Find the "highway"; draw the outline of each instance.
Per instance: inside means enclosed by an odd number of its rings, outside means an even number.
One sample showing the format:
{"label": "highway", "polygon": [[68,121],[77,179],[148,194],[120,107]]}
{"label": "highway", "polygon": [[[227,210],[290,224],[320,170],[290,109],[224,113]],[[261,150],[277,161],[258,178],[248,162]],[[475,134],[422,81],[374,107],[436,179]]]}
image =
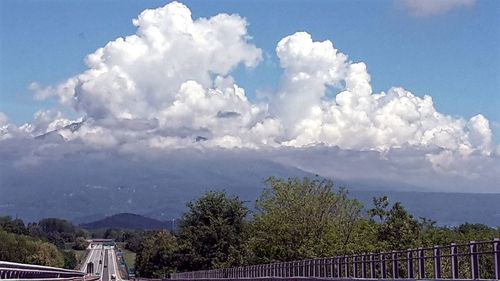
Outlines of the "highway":
{"label": "highway", "polygon": [[[88,248],[89,252],[80,270],[88,273],[92,275],[96,275],[100,276],[100,281],[123,280],[120,276],[118,263],[114,246],[105,246],[99,243],[91,243]],[[112,279],[113,274],[117,279]],[[88,272],[88,269],[92,271]]]}

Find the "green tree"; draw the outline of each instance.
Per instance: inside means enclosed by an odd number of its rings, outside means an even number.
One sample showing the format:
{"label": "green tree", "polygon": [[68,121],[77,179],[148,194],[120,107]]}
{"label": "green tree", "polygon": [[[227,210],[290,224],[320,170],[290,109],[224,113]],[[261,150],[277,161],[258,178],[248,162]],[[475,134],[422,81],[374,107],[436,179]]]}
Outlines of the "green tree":
{"label": "green tree", "polygon": [[184,215],[178,231],[180,240],[180,261],[179,268],[182,270],[193,270],[219,268],[235,266],[242,264],[245,251],[245,221],[248,211],[243,202],[236,197],[230,198],[223,192],[208,192],[196,201],[187,204],[188,210]]}
{"label": "green tree", "polygon": [[64,259],[62,253],[52,244],[38,240],[34,240],[33,238],[27,236],[10,233],[0,230],[0,260],[23,263],[37,264],[42,265],[60,267],[64,266]]}
{"label": "green tree", "polygon": [[420,231],[420,226],[417,220],[412,217],[402,205],[400,202],[396,202],[387,213],[380,227],[379,234],[379,240],[386,244],[389,250],[399,250],[414,247],[419,245]]}
{"label": "green tree", "polygon": [[175,270],[177,264],[176,253],[178,251],[176,238],[167,231],[160,231],[145,238],[142,242],[136,257],[136,271],[140,277],[157,278],[162,278]]}
{"label": "green tree", "polygon": [[84,237],[77,237],[75,241],[75,243],[73,247],[74,250],[85,250],[88,246],[89,243],[87,241]]}
{"label": "green tree", "polygon": [[338,193],[333,192],[333,181],[290,178],[286,180],[272,177],[266,180],[266,187],[261,196],[257,201],[257,212],[254,217],[252,233],[249,244],[252,253],[251,262],[256,263],[260,262],[287,261],[335,254],[346,250],[356,226],[356,222],[360,217],[361,206],[357,201],[348,199],[346,189],[340,189]]}
{"label": "green tree", "polygon": [[378,216],[378,222],[382,222],[384,221],[387,214],[387,208],[389,204],[389,201],[387,196],[382,196],[380,197],[373,197],[373,202],[374,208],[368,210],[368,215],[373,219]]}
{"label": "green tree", "polygon": [[70,269],[74,269],[76,268],[78,264],[76,256],[74,251],[63,251],[62,254],[63,254],[64,262],[64,268]]}
{"label": "green tree", "polygon": [[28,234],[28,231],[25,226],[23,221],[20,219],[13,219],[9,216],[3,216],[5,217],[0,217],[0,229],[2,229],[7,232],[18,234],[24,234],[24,235]]}

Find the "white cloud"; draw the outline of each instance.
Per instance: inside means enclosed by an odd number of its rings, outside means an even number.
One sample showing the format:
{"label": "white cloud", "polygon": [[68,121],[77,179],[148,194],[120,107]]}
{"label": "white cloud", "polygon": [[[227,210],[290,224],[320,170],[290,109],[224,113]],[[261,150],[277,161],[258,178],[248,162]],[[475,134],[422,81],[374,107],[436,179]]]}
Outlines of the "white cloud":
{"label": "white cloud", "polygon": [[62,103],[70,105],[94,119],[117,118],[152,118],[161,115],[164,108],[171,106],[175,100],[182,85],[189,80],[195,81],[206,89],[211,88],[214,82],[211,76],[216,75],[224,77],[240,63],[253,68],[261,59],[261,50],[249,43],[245,20],[239,16],[222,14],[206,19],[193,20],[189,9],[180,3],[174,2],[161,8],[143,11],[133,22],[137,29],[136,34],[112,41],[88,56],[85,61],[89,69],[57,86],[44,88],[37,84],[31,85],[40,99],[56,94]]}
{"label": "white cloud", "polygon": [[[367,68],[364,62],[352,62],[329,41],[315,41],[307,32],[299,32],[281,39],[277,45],[276,50],[283,73],[277,90],[268,94],[266,99],[248,100],[245,90],[232,79],[231,72],[239,65],[254,67],[260,62],[262,51],[251,43],[244,19],[237,15],[220,14],[210,18],[192,19],[190,10],[180,3],[174,2],[163,7],[142,12],[134,22],[137,27],[136,34],[112,41],[88,56],[86,62],[88,69],[58,85],[45,87],[35,83],[31,85],[38,98],[58,97],[61,106],[69,106],[81,113],[83,119],[71,120],[58,111],[39,111],[31,123],[14,130],[0,114],[0,126],[2,139],[12,138],[16,134],[38,136],[56,130],[62,140],[49,140],[60,146],[82,144],[92,149],[111,150],[128,153],[185,148],[214,149],[219,147],[261,150],[273,149],[294,151],[299,148],[310,149],[317,147],[338,148],[344,151],[355,151],[381,159],[392,157],[388,170],[401,163],[414,163],[416,170],[429,168],[436,172],[475,177],[485,173],[471,168],[468,163],[479,163],[477,159],[484,158],[484,163],[497,163],[499,147],[494,144],[488,120],[480,114],[468,120],[449,116],[436,111],[431,96],[420,97],[402,88],[395,87],[380,93],[373,93]],[[394,153],[400,149],[411,153]],[[76,121],[79,125],[71,128]]]}
{"label": "white cloud", "polygon": [[452,10],[464,7],[471,7],[475,4],[476,0],[402,0],[401,2],[405,5],[408,10],[415,15],[420,16],[429,16],[434,15],[443,14]]}
{"label": "white cloud", "polygon": [[[314,42],[307,33],[300,32],[282,39],[278,45],[277,50],[284,72],[283,83],[274,100],[274,105],[277,117],[282,120],[287,133],[283,144],[294,146],[308,146],[317,144],[336,145],[344,149],[373,150],[383,151],[408,145],[420,147],[437,146],[446,150],[457,151],[465,155],[478,150],[488,155],[491,151],[491,132],[488,121],[481,115],[475,116],[469,121],[444,115],[436,111],[430,96],[419,97],[401,88],[392,88],[388,92],[373,93],[370,83],[370,76],[364,63],[352,63],[347,60],[347,56],[337,51],[330,41]],[[327,96],[327,87],[344,85],[335,97]]]}

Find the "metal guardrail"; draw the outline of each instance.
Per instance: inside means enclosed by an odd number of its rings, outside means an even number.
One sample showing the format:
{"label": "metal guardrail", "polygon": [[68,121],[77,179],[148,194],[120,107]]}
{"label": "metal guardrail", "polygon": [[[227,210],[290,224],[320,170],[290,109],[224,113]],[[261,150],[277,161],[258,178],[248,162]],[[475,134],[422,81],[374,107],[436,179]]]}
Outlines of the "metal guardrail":
{"label": "metal guardrail", "polygon": [[359,254],[285,262],[272,263],[230,268],[177,273],[171,274],[171,279],[185,280],[204,279],[216,280],[221,279],[235,279],[284,278],[353,279],[423,279],[500,280],[500,239],[497,238],[491,241],[471,242],[464,244],[453,244],[447,245],[388,252]]}
{"label": "metal guardrail", "polygon": [[4,261],[0,261],[0,279],[24,279],[51,280],[92,280],[92,277],[88,277],[85,279],[85,273],[80,271],[64,269],[55,267],[44,266],[9,262]]}

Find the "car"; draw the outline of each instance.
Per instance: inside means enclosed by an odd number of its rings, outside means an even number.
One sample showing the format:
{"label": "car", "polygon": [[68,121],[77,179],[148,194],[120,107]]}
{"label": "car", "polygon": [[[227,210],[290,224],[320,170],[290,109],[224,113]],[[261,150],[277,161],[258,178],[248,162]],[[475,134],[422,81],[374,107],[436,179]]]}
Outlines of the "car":
{"label": "car", "polygon": [[111,280],[116,280],[116,274],[112,274],[111,276]]}

